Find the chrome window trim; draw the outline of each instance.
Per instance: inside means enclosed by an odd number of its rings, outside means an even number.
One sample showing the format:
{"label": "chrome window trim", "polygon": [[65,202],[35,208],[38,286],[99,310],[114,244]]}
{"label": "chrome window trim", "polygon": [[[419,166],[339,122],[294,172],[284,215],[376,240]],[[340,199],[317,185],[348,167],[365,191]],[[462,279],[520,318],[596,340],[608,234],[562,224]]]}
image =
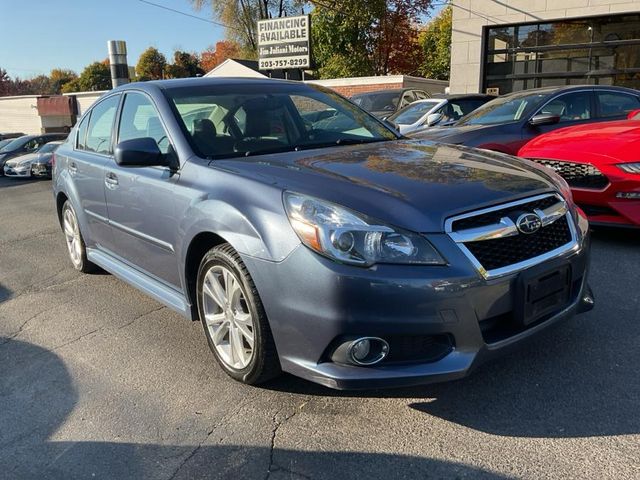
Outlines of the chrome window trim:
{"label": "chrome window trim", "polygon": [[[515,273],[530,267],[568,253],[577,252],[580,247],[576,227],[564,200],[558,193],[548,193],[522,199],[515,201],[486,208],[448,218],[445,223],[445,232],[456,244],[483,278],[488,280]],[[461,240],[469,241],[466,236],[461,236],[460,232],[454,232],[452,228],[453,223],[458,220],[474,217],[495,211],[506,209],[546,198],[554,195],[562,204],[562,208],[557,209],[557,204],[543,210],[535,209],[534,212],[539,215],[547,216],[547,226],[565,215],[570,231],[571,239],[568,243],[546,253],[520,262],[496,269],[486,270]],[[504,233],[501,237],[507,237],[513,235],[508,225],[500,231]],[[480,241],[495,238],[500,238],[500,236],[490,236],[476,241]],[[479,227],[479,229],[467,229],[470,230],[478,230],[486,227]]]}

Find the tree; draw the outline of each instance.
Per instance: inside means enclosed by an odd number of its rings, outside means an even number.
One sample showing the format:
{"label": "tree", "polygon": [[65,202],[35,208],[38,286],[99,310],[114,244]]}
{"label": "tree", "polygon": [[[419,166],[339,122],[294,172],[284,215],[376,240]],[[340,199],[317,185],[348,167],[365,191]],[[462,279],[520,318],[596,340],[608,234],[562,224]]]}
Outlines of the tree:
{"label": "tree", "polygon": [[139,80],[143,81],[148,80],[157,80],[163,78],[164,70],[167,63],[165,56],[154,47],[148,47],[140,56],[136,68],[136,74]]}
{"label": "tree", "polygon": [[71,80],[63,85],[62,92],[67,93],[81,91],[94,91],[107,90],[111,88],[111,77],[109,67],[103,62],[94,62],[86,67],[82,72],[79,78]]}
{"label": "tree", "polygon": [[8,74],[6,70],[0,67],[0,96],[6,96],[11,95],[11,87],[12,89],[11,79]]}
{"label": "tree", "polygon": [[204,71],[208,72],[229,58],[237,58],[241,56],[241,50],[240,46],[237,42],[228,40],[218,42],[213,46],[208,47],[201,55],[201,66]]}
{"label": "tree", "polygon": [[421,54],[417,41],[418,29],[421,19],[430,10],[431,0],[371,0],[364,2],[357,0],[344,0],[339,3],[326,0],[310,0],[315,7],[312,13],[312,35],[314,47],[314,60],[322,78],[326,78],[340,72],[350,75],[385,75],[391,73],[416,74]]}
{"label": "tree", "polygon": [[52,69],[49,76],[53,92],[57,94],[61,93],[64,86],[71,81],[79,77],[77,75],[74,71],[67,69]]}
{"label": "tree", "polygon": [[176,50],[174,53],[174,63],[165,65],[165,78],[180,78],[195,77],[204,73],[204,72],[200,65],[200,59],[197,54]]}
{"label": "tree", "polygon": [[420,34],[419,41],[423,51],[424,59],[419,71],[424,77],[441,80],[449,80],[450,70],[450,57],[452,26],[452,11],[451,7],[447,7],[434,19],[425,28]]}
{"label": "tree", "polygon": [[200,10],[208,5],[212,10],[213,17],[219,22],[225,25],[227,39],[235,41],[239,44],[244,58],[257,58],[257,20],[290,16],[297,13],[302,13],[302,6],[307,2],[303,0],[190,0],[195,10]]}

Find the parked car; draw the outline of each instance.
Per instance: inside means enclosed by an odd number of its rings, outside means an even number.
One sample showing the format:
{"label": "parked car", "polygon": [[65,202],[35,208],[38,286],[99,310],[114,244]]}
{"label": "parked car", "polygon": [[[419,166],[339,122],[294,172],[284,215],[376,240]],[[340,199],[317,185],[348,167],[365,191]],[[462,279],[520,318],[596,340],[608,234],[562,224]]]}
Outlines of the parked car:
{"label": "parked car", "polygon": [[587,214],[591,223],[598,225],[608,225],[630,227],[640,227],[640,139],[640,109],[630,113],[628,120],[583,125],[561,129],[540,136],[532,140],[520,149],[519,155],[552,169],[566,180],[572,190],[575,201]]}
{"label": "parked car", "polygon": [[495,96],[475,94],[457,95],[436,96],[430,99],[420,100],[414,102],[387,118],[403,134],[419,131],[438,125],[443,126],[451,125],[484,104],[496,98]]}
{"label": "parked car", "polygon": [[437,140],[445,143],[458,144],[516,155],[521,147],[534,137],[560,128],[587,123],[624,119],[630,111],[640,108],[640,92],[622,87],[602,86],[574,86],[570,87],[552,87],[522,91],[503,96],[485,104],[450,127],[433,128],[426,131],[413,134],[414,138]]}
{"label": "parked car", "polygon": [[[586,279],[589,255],[588,222],[573,202],[565,181],[546,168],[512,157],[460,147],[405,140],[389,127],[330,90],[301,83],[266,79],[198,78],[134,83],[115,88],[94,103],[56,153],[53,184],[58,214],[73,267],[86,273],[98,265],[193,320],[201,320],[210,349],[225,373],[249,385],[266,381],[283,370],[333,388],[367,388],[406,385],[460,378],[481,362],[549,326],[593,305]],[[330,109],[350,120],[345,130],[319,128],[326,118],[307,126],[305,113]],[[227,114],[185,122],[191,111],[209,103]]]}
{"label": "parked car", "polygon": [[16,132],[12,133],[0,133],[0,141],[8,140],[20,137],[25,135],[24,133]]}
{"label": "parked car", "polygon": [[364,93],[351,96],[350,100],[358,106],[379,118],[384,119],[417,100],[425,99],[432,97],[429,93],[423,90],[406,88],[404,89],[390,89]]}
{"label": "parked car", "polygon": [[9,160],[5,163],[4,170],[5,176],[9,177],[30,178],[31,176],[40,177],[51,178],[51,169],[53,154],[58,147],[63,142],[56,141],[44,144],[37,152],[29,154],[22,155]]}
{"label": "parked car", "polygon": [[6,145],[0,150],[0,175],[4,175],[4,166],[7,161],[18,156],[36,152],[46,143],[57,140],[64,140],[68,134],[50,133],[49,134],[33,135],[27,135],[16,138]]}

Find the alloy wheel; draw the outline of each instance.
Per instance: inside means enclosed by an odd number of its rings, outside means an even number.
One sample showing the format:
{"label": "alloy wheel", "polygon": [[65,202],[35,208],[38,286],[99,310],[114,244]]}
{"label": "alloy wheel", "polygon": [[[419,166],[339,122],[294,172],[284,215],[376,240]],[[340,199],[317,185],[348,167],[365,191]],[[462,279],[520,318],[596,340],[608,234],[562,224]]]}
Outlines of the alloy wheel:
{"label": "alloy wheel", "polygon": [[64,211],[63,218],[63,228],[68,249],[71,260],[76,268],[80,268],[82,264],[82,242],[79,227],[75,213],[71,207],[67,207]]}
{"label": "alloy wheel", "polygon": [[236,370],[241,370],[247,367],[251,361],[254,354],[254,327],[252,315],[248,306],[246,296],[241,283],[231,271],[222,265],[214,265],[206,272],[202,288],[202,304],[204,312],[204,320],[214,347],[220,359],[230,368]]}

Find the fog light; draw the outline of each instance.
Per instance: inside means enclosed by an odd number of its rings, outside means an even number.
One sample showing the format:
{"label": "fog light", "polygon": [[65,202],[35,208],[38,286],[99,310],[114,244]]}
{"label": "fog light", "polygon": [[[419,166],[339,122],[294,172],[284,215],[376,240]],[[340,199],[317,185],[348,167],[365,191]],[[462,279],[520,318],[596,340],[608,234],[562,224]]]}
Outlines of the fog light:
{"label": "fog light", "polygon": [[387,355],[389,351],[389,345],[385,340],[375,337],[365,337],[352,341],[348,348],[348,356],[352,362],[361,365],[373,365],[383,360]]}
{"label": "fog light", "polygon": [[618,192],[616,195],[617,198],[626,199],[640,199],[640,192]]}

